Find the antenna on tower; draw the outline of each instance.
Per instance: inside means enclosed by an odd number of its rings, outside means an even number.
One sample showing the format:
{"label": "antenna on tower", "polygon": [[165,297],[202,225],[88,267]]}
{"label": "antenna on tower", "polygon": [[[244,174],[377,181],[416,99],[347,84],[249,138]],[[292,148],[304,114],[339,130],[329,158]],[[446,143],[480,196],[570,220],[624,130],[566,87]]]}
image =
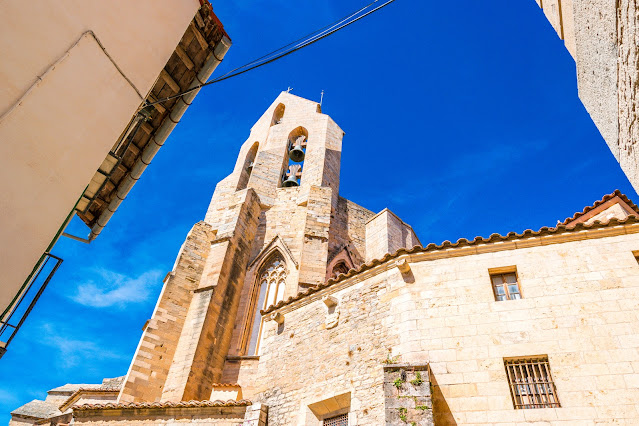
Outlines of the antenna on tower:
{"label": "antenna on tower", "polygon": [[321,107],[322,105],[324,93],[323,89],[321,92],[321,96],[319,104],[320,104]]}

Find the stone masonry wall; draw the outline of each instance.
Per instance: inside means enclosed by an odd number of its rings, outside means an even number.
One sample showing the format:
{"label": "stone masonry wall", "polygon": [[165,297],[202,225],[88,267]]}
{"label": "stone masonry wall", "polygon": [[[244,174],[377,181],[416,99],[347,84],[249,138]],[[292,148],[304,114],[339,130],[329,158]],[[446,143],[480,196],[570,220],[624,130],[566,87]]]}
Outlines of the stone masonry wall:
{"label": "stone masonry wall", "polygon": [[163,390],[162,401],[201,400],[209,399],[212,389],[212,384],[220,381],[225,357],[229,350],[233,326],[240,300],[240,296],[249,259],[250,247],[256,232],[260,209],[257,196],[252,188],[236,193],[236,203],[227,213],[227,222],[218,229],[217,239],[212,244],[205,268],[188,310],[185,322],[189,326],[183,328]]}
{"label": "stone masonry wall", "polygon": [[637,116],[639,109],[639,57],[638,53],[639,39],[639,17],[637,0],[619,0],[617,12],[618,70],[618,98],[619,120],[619,157],[620,165],[635,189],[639,191],[639,147],[637,143],[639,139],[639,123],[637,123]]}
{"label": "stone masonry wall", "polygon": [[[282,326],[272,321],[265,322],[264,351],[258,360],[234,361],[234,375],[243,388],[244,397],[269,405],[269,420],[278,425],[300,425],[307,414],[308,406],[331,396],[351,392],[350,425],[385,424],[383,360],[429,364],[433,386],[433,413],[436,424],[508,424],[542,421],[560,425],[595,425],[615,419],[615,424],[638,424],[636,405],[639,395],[639,267],[631,251],[639,249],[638,225],[595,231],[587,231],[587,235],[537,237],[519,241],[423,253],[409,256],[410,272],[402,274],[391,262],[336,285],[278,310],[285,317]],[[547,354],[562,408],[514,410],[504,366],[504,357],[522,357]],[[495,301],[488,269],[516,266],[523,300]],[[321,299],[329,293],[339,301],[332,314]],[[328,325],[337,315],[337,325]]]}
{"label": "stone masonry wall", "polygon": [[[576,62],[579,96],[607,144],[635,189],[639,191],[639,154],[636,144],[639,139],[639,131],[637,126],[639,65],[637,50],[639,43],[639,22],[637,0],[620,0],[616,1],[602,0],[561,0],[543,1],[537,0],[550,23],[564,40],[567,48]],[[561,10],[561,18],[556,11]]]}
{"label": "stone masonry wall", "polygon": [[328,258],[331,259],[341,249],[345,246],[348,246],[357,267],[364,262],[366,249],[365,239],[366,223],[370,218],[374,216],[373,212],[350,201],[339,196],[337,207],[333,213],[329,234],[329,251]]}

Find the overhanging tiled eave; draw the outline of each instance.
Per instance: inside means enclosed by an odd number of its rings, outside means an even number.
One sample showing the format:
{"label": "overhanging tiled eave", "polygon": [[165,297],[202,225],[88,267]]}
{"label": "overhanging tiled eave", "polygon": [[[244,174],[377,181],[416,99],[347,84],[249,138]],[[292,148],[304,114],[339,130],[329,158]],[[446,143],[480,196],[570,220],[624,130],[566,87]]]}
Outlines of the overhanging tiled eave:
{"label": "overhanging tiled eave", "polygon": [[[176,98],[146,109],[148,117],[145,121],[138,113],[133,116],[89,183],[76,207],[77,215],[92,229],[107,210],[112,200],[116,197],[121,185],[136,163],[140,161],[143,151],[151,141],[155,133],[166,120],[171,120],[171,113],[180,99]],[[228,38],[221,23],[214,13],[208,1],[203,3],[196,13],[170,58],[162,70],[141,108],[146,104],[175,95],[189,88],[194,82],[199,83],[198,74],[205,64],[208,57],[213,53],[216,46],[224,37]]]}

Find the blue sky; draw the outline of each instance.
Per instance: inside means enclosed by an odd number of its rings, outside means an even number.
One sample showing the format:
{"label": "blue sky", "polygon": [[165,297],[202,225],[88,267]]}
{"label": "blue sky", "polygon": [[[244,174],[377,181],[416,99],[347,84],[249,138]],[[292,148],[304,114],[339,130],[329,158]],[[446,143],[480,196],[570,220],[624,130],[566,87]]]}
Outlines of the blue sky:
{"label": "blue sky", "polygon": [[[316,100],[324,89],[323,109],[345,130],[340,194],[376,212],[388,207],[413,226],[423,244],[551,226],[617,188],[634,200],[638,199],[578,98],[574,62],[533,0],[456,1],[448,2],[398,0],[385,9],[312,46],[265,67],[204,89],[99,238],[91,246],[63,238],[52,251],[66,260],[0,363],[0,423],[9,421],[9,411],[33,399],[46,397],[46,390],[67,383],[98,383],[101,379],[125,374],[141,333],[141,328],[150,315],[163,282],[190,227],[203,218],[216,183],[231,171],[240,145],[249,134],[249,129],[280,92],[290,86],[294,94]],[[341,0],[292,2],[288,0],[244,0],[212,3],[234,43],[216,76],[339,18],[364,5],[362,0]],[[70,229],[84,236],[86,229],[76,220]]]}

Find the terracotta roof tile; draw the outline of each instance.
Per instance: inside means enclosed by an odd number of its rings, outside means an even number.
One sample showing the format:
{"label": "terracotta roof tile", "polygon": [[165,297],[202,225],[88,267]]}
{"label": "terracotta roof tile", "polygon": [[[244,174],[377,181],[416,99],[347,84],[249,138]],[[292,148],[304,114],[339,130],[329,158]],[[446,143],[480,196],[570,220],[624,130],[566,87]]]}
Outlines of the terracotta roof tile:
{"label": "terracotta roof tile", "polygon": [[585,207],[582,212],[577,212],[571,217],[566,218],[563,222],[559,222],[558,225],[567,225],[572,222],[578,219],[584,215],[615,197],[618,197],[622,200],[639,215],[639,209],[627,196],[617,189],[613,193],[605,195],[601,200],[595,202],[593,205]]}
{"label": "terracotta roof tile", "polygon": [[73,407],[73,411],[100,410],[118,409],[120,410],[135,409],[172,408],[214,407],[251,406],[252,402],[248,400],[241,400],[237,401],[233,400],[223,401],[219,400],[213,401],[194,401],[166,402],[159,402],[119,403],[93,404],[84,404],[79,406]]}
{"label": "terracotta roof tile", "polygon": [[[631,215],[622,220],[613,218],[606,222],[596,221],[588,225],[581,223],[570,225],[563,223],[558,224],[554,227],[542,227],[539,231],[526,230],[520,234],[513,232],[503,235],[495,233],[486,238],[478,236],[471,241],[463,238],[454,243],[447,240],[440,244],[429,243],[426,247],[416,246],[410,249],[402,248],[391,254],[387,254],[381,258],[372,260],[337,276],[330,279],[325,283],[311,287],[297,294],[268,307],[261,311],[262,316],[310,295],[318,292],[337,283],[403,255],[429,252],[482,244],[501,242],[548,235],[583,231],[621,225],[639,223],[639,209],[626,197],[617,190],[594,205],[598,205],[618,195],[636,211],[638,215]],[[585,213],[576,213],[576,217]],[[572,221],[567,219],[568,224]],[[585,212],[590,209],[586,207]]]}

